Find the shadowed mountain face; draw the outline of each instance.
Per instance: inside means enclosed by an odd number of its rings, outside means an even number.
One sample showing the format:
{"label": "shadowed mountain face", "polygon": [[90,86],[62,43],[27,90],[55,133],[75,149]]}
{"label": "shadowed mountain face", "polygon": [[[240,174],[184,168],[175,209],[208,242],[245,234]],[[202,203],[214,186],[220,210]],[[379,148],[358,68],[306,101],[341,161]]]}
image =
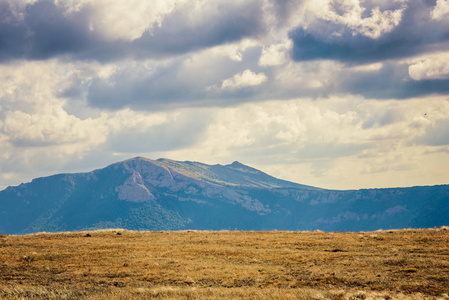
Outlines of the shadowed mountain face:
{"label": "shadowed mountain face", "polygon": [[64,231],[106,228],[121,228],[141,230],[168,230],[191,229],[216,230],[224,229],[255,230],[304,230],[355,231],[396,228],[444,226],[449,224],[449,185],[405,188],[375,189],[343,191],[326,190],[277,179],[260,171],[237,162],[227,165],[208,165],[196,162],[181,162],[164,159],[153,160],[137,157],[89,173],[63,174],[35,179],[31,182],[0,191],[0,231],[10,234],[44,231]]}

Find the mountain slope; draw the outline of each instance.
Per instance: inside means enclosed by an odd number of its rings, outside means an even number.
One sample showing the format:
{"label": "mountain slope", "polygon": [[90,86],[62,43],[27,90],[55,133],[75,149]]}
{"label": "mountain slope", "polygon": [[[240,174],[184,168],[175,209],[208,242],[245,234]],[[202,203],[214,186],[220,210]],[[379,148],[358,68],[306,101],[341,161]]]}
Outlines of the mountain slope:
{"label": "mountain slope", "polygon": [[227,165],[208,165],[196,162],[181,162],[165,159],[152,160],[140,157],[113,164],[105,168],[86,173],[64,174],[35,179],[31,182],[0,191],[0,231],[7,233],[25,233],[41,231],[63,231],[119,227],[138,230],[219,229],[264,230],[311,230],[315,229],[345,231],[375,230],[381,228],[429,227],[449,225],[449,185],[442,186],[341,191],[325,190],[277,179],[260,171],[237,162]]}

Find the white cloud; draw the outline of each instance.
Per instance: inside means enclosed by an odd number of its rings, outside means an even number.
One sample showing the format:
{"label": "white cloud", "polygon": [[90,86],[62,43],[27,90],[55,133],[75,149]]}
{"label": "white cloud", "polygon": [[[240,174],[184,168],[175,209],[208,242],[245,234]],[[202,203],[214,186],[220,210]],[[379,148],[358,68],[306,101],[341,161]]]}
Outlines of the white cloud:
{"label": "white cloud", "polygon": [[360,33],[371,38],[377,38],[386,33],[390,32],[398,25],[402,18],[402,14],[405,7],[404,5],[402,8],[397,10],[391,11],[387,11],[381,12],[379,8],[375,7],[372,11],[370,17],[361,19],[361,24],[357,26],[357,22],[351,22],[353,21],[347,23],[349,26],[354,28]]}
{"label": "white cloud", "polygon": [[327,85],[329,83],[335,80],[335,76],[343,67],[343,65],[337,62],[320,60],[320,61],[303,62],[297,63],[291,62],[281,68],[277,68],[273,70],[274,76],[274,80],[278,85],[279,89],[286,93],[290,93],[295,94],[299,91],[316,90]]}
{"label": "white cloud", "polygon": [[221,87],[223,89],[237,89],[247,87],[256,86],[260,85],[268,79],[266,75],[262,72],[258,73],[255,73],[248,69],[239,74],[236,74],[231,78],[224,80]]}
{"label": "white cloud", "polygon": [[358,72],[375,72],[380,70],[381,68],[382,70],[383,64],[381,63],[375,63],[373,64],[361,65],[349,68],[350,70]]}
{"label": "white cloud", "polygon": [[439,53],[428,55],[414,59],[409,68],[409,74],[411,78],[415,80],[434,79],[445,79],[449,78],[449,52],[442,52],[444,53]]}
{"label": "white cloud", "polygon": [[[237,62],[241,62],[243,57],[243,53],[249,48],[259,46],[259,42],[254,40],[246,39],[235,43],[220,45],[214,47],[210,49],[205,50],[204,52],[209,52],[209,55],[220,56],[227,56],[232,60]],[[200,53],[201,57],[206,53]]]}
{"label": "white cloud", "polygon": [[[402,14],[406,7],[404,3],[399,9],[391,10],[381,10],[379,6],[375,6],[371,11],[369,17],[362,17],[366,9],[361,5],[363,1],[357,0],[325,0],[321,1],[308,1],[306,5],[307,10],[317,17],[326,20],[339,24],[345,25],[352,29],[355,33],[364,35],[373,39],[379,38],[382,35],[390,32],[398,25],[402,18]],[[336,35],[340,34],[339,32],[335,32]]]}
{"label": "white cloud", "polygon": [[155,0],[151,1],[131,0],[116,0],[112,3],[107,0],[72,0],[68,1],[55,1],[59,6],[64,8],[67,15],[86,7],[92,8],[92,16],[89,26],[91,31],[96,31],[108,39],[114,39],[133,40],[139,38],[145,30],[151,29],[155,26],[159,26],[166,16],[170,14],[177,6],[185,4],[187,0]]}
{"label": "white cloud", "polygon": [[289,52],[292,46],[291,41],[284,43],[271,45],[263,48],[261,56],[259,60],[259,66],[279,66],[285,64],[289,59]]}
{"label": "white cloud", "polygon": [[110,128],[113,133],[129,130],[133,130],[144,131],[151,127],[163,124],[170,122],[170,119],[177,116],[179,113],[170,113],[172,114],[164,113],[146,113],[135,111],[128,109],[124,109],[111,114],[110,115],[106,122],[107,126]]}
{"label": "white cloud", "polygon": [[20,111],[14,111],[6,113],[2,132],[9,137],[8,141],[21,148],[22,147],[45,146],[63,144],[70,144],[73,151],[80,150],[73,147],[76,144],[88,144],[92,147],[105,141],[107,134],[107,129],[104,125],[102,118],[81,120],[73,116],[69,115],[60,107],[54,107],[52,110],[45,113],[38,113],[30,114]]}
{"label": "white cloud", "polygon": [[443,20],[448,18],[449,14],[449,0],[437,0],[436,6],[434,8],[431,13],[431,15],[432,19],[437,20]]}

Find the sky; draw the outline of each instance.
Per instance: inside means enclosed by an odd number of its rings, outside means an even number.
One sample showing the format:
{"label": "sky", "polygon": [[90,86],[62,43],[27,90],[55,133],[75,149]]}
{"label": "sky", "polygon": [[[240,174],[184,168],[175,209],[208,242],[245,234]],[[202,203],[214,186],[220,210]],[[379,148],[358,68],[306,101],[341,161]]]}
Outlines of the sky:
{"label": "sky", "polygon": [[383,188],[422,185],[449,184],[449,0],[115,0],[0,0],[0,189],[57,173],[86,172],[137,156],[195,161],[211,164],[229,164],[236,160],[282,179],[329,189]]}

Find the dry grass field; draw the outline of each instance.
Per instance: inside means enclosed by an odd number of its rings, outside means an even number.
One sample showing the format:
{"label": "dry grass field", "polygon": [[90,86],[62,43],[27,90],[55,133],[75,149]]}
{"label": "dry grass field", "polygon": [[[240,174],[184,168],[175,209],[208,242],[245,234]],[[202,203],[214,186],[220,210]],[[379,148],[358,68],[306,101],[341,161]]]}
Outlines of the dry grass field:
{"label": "dry grass field", "polygon": [[0,299],[241,299],[449,299],[449,228],[444,227],[440,229],[388,231],[357,233],[297,232],[186,231],[174,232],[139,232],[119,230],[109,230],[68,233],[43,233],[21,236],[0,235]]}

